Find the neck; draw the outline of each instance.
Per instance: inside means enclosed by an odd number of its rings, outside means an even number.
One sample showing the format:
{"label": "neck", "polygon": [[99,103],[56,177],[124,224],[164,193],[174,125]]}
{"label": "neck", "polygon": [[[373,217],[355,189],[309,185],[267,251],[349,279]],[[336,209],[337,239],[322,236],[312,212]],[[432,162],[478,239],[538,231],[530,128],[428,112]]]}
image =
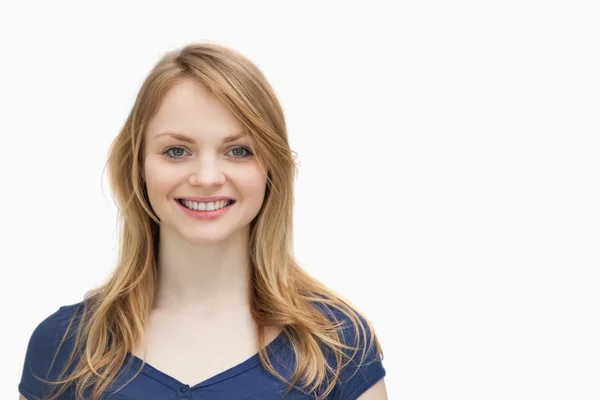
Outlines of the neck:
{"label": "neck", "polygon": [[158,258],[158,284],[154,305],[154,309],[179,311],[184,310],[193,310],[199,312],[213,313],[226,308],[248,306],[250,298],[250,257],[248,243],[250,230],[242,229],[221,242],[205,243],[190,243],[174,232],[161,228]]}

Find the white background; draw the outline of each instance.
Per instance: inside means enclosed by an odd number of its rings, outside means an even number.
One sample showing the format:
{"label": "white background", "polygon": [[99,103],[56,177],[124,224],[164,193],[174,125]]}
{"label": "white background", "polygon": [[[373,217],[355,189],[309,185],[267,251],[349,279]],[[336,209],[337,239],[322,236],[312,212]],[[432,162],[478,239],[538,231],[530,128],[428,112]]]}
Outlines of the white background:
{"label": "white background", "polygon": [[0,10],[1,192],[2,337],[0,399],[16,399],[26,346],[36,325],[60,306],[81,301],[85,292],[110,274],[116,260],[115,211],[102,171],[110,142],[124,122],[143,79],[164,52],[194,41],[214,41],[237,49],[257,64],[272,84],[284,107],[292,149],[297,151],[301,165],[296,187],[295,254],[306,269],[354,302],[373,321],[384,349],[389,399],[600,399],[600,211],[600,115],[600,28],[597,1],[429,1],[400,2],[160,2],[26,2],[2,3]]}

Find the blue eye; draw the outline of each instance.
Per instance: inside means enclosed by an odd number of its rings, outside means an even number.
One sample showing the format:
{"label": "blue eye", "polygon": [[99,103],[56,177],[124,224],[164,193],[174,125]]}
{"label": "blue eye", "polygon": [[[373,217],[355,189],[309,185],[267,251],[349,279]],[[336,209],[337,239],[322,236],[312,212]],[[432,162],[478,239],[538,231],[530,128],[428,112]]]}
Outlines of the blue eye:
{"label": "blue eye", "polygon": [[174,150],[176,150],[178,154],[180,150],[184,152],[186,152],[186,150],[184,148],[176,146],[174,146],[164,151],[163,154],[169,159],[174,159],[178,160],[184,158],[180,155],[170,155],[169,153]]}
{"label": "blue eye", "polygon": [[246,158],[253,154],[250,150],[250,149],[244,146],[238,146],[229,151],[228,153],[233,151],[236,150],[240,149],[247,152],[248,154],[247,156],[239,157],[234,156],[234,158]]}
{"label": "blue eye", "polygon": [[[187,152],[185,148],[178,146],[174,146],[169,148],[162,153],[169,159],[176,160],[181,160],[184,158],[184,154]],[[245,146],[238,146],[227,152],[230,153],[234,152],[233,158],[236,159],[242,159],[250,157],[253,153]],[[239,151],[235,152],[237,150],[241,150],[241,155]],[[248,154],[244,155],[244,153],[245,152]]]}

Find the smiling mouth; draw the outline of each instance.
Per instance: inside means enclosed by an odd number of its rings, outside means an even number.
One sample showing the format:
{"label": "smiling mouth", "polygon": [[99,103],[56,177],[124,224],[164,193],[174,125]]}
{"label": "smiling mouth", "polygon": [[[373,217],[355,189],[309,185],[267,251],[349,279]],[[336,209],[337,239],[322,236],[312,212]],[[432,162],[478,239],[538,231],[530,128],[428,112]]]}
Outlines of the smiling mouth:
{"label": "smiling mouth", "polygon": [[235,200],[231,200],[203,203],[205,202],[194,202],[186,200],[180,199],[176,199],[182,206],[188,209],[195,211],[215,211],[226,208],[230,206],[235,203]]}

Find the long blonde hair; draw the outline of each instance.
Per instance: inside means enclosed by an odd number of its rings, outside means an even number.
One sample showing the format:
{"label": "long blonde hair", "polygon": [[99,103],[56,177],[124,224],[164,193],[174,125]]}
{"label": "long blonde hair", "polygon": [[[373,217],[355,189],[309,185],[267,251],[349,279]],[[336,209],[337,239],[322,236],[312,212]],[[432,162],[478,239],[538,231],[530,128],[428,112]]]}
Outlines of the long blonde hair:
{"label": "long blonde hair", "polygon": [[[336,323],[314,304],[321,303],[341,311],[352,324],[357,338],[370,336],[371,341],[362,343],[363,356],[368,347],[375,345],[377,357],[382,357],[381,346],[369,321],[349,302],[303,271],[293,257],[293,185],[296,174],[296,158],[289,145],[283,111],[277,98],[263,74],[251,61],[232,49],[212,43],[191,43],[162,57],[144,81],[125,124],[111,145],[106,165],[113,195],[118,210],[119,236],[119,256],[115,271],[104,284],[86,293],[80,320],[77,325],[74,348],[56,381],[57,389],[51,399],[55,399],[73,383],[78,397],[89,393],[90,399],[97,399],[109,388],[129,352],[141,338],[153,303],[157,279],[157,253],[159,238],[159,221],[150,204],[142,174],[143,163],[144,133],[147,123],[156,112],[165,93],[181,79],[192,79],[204,85],[244,124],[257,146],[255,153],[263,171],[267,171],[267,190],[262,208],[251,224],[250,238],[252,301],[252,314],[258,326],[259,358],[267,370],[293,387],[312,393],[321,388],[320,396],[325,396],[332,391],[342,369],[360,350],[358,340],[354,345],[343,342]],[[269,326],[279,326],[290,341],[297,363],[293,378],[289,382],[273,368],[264,348],[265,330]],[[328,364],[324,350],[330,351],[335,358],[335,367]],[[74,323],[75,311],[67,332]],[[348,358],[347,349],[353,351]]]}

